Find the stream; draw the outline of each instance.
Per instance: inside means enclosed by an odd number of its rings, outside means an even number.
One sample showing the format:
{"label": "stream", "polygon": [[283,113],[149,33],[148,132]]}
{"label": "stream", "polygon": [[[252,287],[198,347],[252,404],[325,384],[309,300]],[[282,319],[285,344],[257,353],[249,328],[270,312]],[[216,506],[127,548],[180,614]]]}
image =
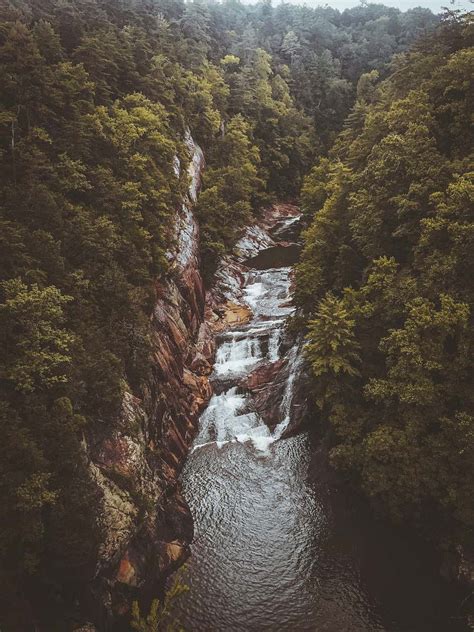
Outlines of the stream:
{"label": "stream", "polygon": [[[182,475],[183,490],[195,522],[195,541],[182,579],[190,587],[175,606],[177,619],[187,632],[327,631],[332,632],[451,632],[466,630],[459,614],[459,595],[453,587],[441,579],[432,552],[373,517],[362,502],[350,495],[325,464],[324,450],[318,448],[318,440],[308,432],[286,439],[280,439],[289,421],[294,380],[300,368],[297,347],[287,349],[282,346],[283,323],[290,314],[290,267],[255,268],[246,273],[245,299],[254,312],[252,321],[239,329],[220,335],[214,370],[215,393],[201,418],[199,430]],[[288,374],[274,431],[270,431],[252,407],[248,394],[237,384],[263,361],[277,361],[283,354],[287,360]]]}

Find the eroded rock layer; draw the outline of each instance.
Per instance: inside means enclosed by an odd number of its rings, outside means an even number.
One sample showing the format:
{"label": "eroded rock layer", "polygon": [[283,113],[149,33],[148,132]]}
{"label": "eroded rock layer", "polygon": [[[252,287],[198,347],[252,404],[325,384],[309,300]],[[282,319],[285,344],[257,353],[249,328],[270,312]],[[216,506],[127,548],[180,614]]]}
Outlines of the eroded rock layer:
{"label": "eroded rock layer", "polygon": [[[209,378],[214,354],[213,334],[204,321],[205,294],[200,271],[199,248],[199,229],[192,210],[200,187],[200,177],[204,164],[202,151],[187,133],[186,140],[191,158],[189,169],[190,184],[189,192],[177,214],[175,247],[168,255],[170,271],[165,280],[157,281],[157,298],[151,318],[152,356],[153,372],[142,399],[125,392],[121,415],[113,427],[105,429],[101,436],[88,437],[86,447],[90,460],[90,469],[101,493],[100,521],[104,535],[97,562],[96,575],[88,598],[94,600],[100,629],[108,629],[119,616],[128,614],[132,600],[144,589],[159,592],[166,577],[186,559],[193,534],[192,520],[188,508],[181,495],[178,476],[193,437],[198,417],[211,395]],[[175,167],[178,176],[180,166],[178,161]]]}

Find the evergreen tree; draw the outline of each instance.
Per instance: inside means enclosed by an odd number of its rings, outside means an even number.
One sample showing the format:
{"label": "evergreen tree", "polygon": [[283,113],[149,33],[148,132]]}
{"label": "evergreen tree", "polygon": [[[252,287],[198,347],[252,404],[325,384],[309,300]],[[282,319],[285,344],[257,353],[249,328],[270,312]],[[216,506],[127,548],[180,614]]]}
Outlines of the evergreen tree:
{"label": "evergreen tree", "polygon": [[309,330],[307,352],[313,370],[315,394],[331,430],[333,464],[357,481],[374,503],[397,521],[416,525],[429,537],[445,547],[471,546],[474,515],[471,490],[474,481],[473,458],[473,324],[472,257],[474,217],[471,163],[472,139],[467,111],[471,106],[471,95],[465,78],[468,59],[472,60],[472,21],[455,17],[446,21],[434,39],[430,37],[405,56],[396,60],[393,74],[378,85],[376,72],[360,77],[355,107],[327,160],[321,160],[307,176],[303,189],[303,209],[311,223],[304,236],[305,245],[297,273],[296,301],[307,316]]}

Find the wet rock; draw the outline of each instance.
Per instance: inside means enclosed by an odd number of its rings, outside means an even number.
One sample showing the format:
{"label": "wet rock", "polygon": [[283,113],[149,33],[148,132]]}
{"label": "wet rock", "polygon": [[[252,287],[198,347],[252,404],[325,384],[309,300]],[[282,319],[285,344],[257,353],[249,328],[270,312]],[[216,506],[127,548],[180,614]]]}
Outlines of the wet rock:
{"label": "wet rock", "polygon": [[206,303],[210,309],[215,309],[228,301],[239,303],[243,301],[243,288],[245,281],[245,275],[247,268],[241,263],[229,256],[227,256],[222,259],[215,276],[213,287],[208,293],[206,297]]}
{"label": "wet rock", "polygon": [[292,204],[277,203],[265,209],[262,213],[258,220],[259,226],[268,233],[268,234],[275,243],[280,243],[284,241],[297,241],[299,233],[301,220],[301,212],[299,208]]}
{"label": "wet rock", "polygon": [[246,304],[239,304],[229,301],[228,300],[220,311],[220,321],[223,329],[227,329],[231,327],[239,326],[247,324],[250,320],[252,316],[252,311]]}
{"label": "wet rock", "polygon": [[269,232],[259,225],[254,225],[247,229],[244,236],[238,241],[234,249],[234,256],[238,261],[243,262],[257,255],[261,251],[276,245]]}
{"label": "wet rock", "polygon": [[288,219],[293,216],[287,216],[277,221],[270,231],[272,238],[276,241],[298,242],[301,230],[301,216],[298,209],[298,214],[292,218],[294,219],[288,224]]}
{"label": "wet rock", "polygon": [[253,394],[253,401],[255,409],[269,428],[273,430],[282,420],[281,408],[284,395],[285,383],[285,377],[284,372],[280,371],[275,377],[273,381],[265,385]]}
{"label": "wet rock", "polygon": [[[282,433],[281,438],[286,438],[302,431],[307,423],[308,407],[307,395],[309,387],[309,381],[303,367],[297,366],[289,361],[290,351],[287,356],[275,362],[261,365],[239,382],[239,386],[251,392],[253,407],[272,431],[288,414],[288,425]],[[285,411],[285,400],[288,395],[287,391],[290,378],[290,372],[297,371],[290,387],[291,391],[288,401],[289,408]],[[301,357],[301,350],[298,348],[293,351],[296,357]]]}
{"label": "wet rock", "polygon": [[285,369],[287,361],[284,357],[272,363],[266,363],[259,366],[247,376],[239,382],[239,386],[251,392],[253,409],[261,416],[263,420],[272,431],[281,420],[281,408],[287,377],[287,373]]}
{"label": "wet rock", "polygon": [[189,365],[191,371],[198,375],[205,376],[209,376],[212,372],[212,366],[208,360],[199,352],[197,352],[192,359]]}
{"label": "wet rock", "polygon": [[239,382],[239,386],[247,389],[251,391],[255,391],[276,381],[279,373],[281,369],[286,363],[285,359],[280,359],[272,363],[266,363],[258,367],[247,376]]}
{"label": "wet rock", "polygon": [[160,547],[160,569],[161,573],[169,572],[178,568],[185,562],[189,555],[189,550],[188,546],[178,542],[173,542],[169,543],[163,543]]}
{"label": "wet rock", "polygon": [[217,377],[212,378],[213,394],[219,395],[226,391],[235,386],[235,378],[231,377],[227,378]]}
{"label": "wet rock", "polygon": [[118,569],[116,578],[118,582],[131,586],[135,586],[135,587],[139,585],[139,578],[138,565],[134,561],[130,559],[130,553],[127,551],[123,558],[120,561],[119,567]]}
{"label": "wet rock", "polygon": [[311,387],[311,382],[305,367],[303,367],[294,383],[289,422],[287,427],[282,434],[282,439],[287,438],[295,435],[302,431],[306,428],[309,421],[309,395]]}

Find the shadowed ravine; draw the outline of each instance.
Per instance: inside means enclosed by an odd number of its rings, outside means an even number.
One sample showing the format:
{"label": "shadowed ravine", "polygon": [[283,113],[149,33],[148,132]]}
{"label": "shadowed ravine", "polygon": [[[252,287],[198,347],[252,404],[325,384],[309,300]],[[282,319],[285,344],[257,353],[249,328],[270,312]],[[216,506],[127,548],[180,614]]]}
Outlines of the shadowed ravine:
{"label": "shadowed ravine", "polygon": [[458,598],[439,577],[434,561],[422,549],[373,519],[346,491],[339,489],[317,449],[316,442],[308,433],[280,441],[291,409],[292,383],[299,369],[296,347],[285,350],[289,371],[279,414],[272,433],[252,409],[245,391],[236,384],[263,361],[275,361],[282,355],[281,334],[285,319],[293,309],[288,306],[290,267],[251,271],[247,273],[245,294],[254,314],[253,320],[240,330],[227,332],[220,337],[214,372],[217,390],[200,421],[200,427],[182,476],[183,490],[194,517],[196,536],[184,578],[190,589],[176,605],[176,616],[187,631],[345,631],[442,632],[465,629],[457,613]]}

